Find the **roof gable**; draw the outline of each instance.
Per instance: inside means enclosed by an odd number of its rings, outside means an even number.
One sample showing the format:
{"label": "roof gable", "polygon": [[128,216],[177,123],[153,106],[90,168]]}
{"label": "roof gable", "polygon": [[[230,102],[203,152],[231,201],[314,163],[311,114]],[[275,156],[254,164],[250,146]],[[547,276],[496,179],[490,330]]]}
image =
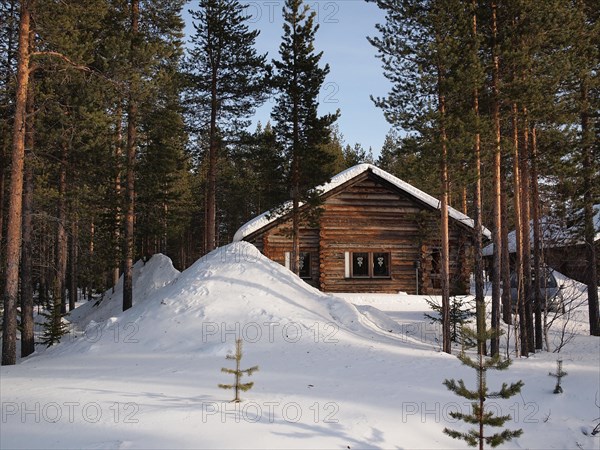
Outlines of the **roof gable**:
{"label": "roof gable", "polygon": [[[404,181],[377,167],[371,164],[359,164],[344,171],[334,176],[329,183],[319,186],[320,195],[325,195],[331,192],[337,188],[356,179],[366,172],[370,172],[376,176],[388,182],[403,192],[429,207],[439,210],[441,205],[439,200]],[[276,213],[272,211],[268,211],[254,218],[238,229],[234,237],[233,242],[240,241],[276,221],[285,215],[285,213]],[[475,227],[474,221],[466,215],[449,206],[449,217],[471,228]],[[491,235],[489,230],[483,227],[483,235],[490,239]],[[287,202],[282,209],[285,210],[291,205],[291,202]]]}

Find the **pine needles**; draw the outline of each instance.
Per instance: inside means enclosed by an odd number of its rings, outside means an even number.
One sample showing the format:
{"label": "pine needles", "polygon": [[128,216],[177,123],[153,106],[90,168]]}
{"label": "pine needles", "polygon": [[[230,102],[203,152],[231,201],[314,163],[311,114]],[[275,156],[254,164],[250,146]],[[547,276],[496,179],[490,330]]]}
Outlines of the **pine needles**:
{"label": "pine needles", "polygon": [[[522,429],[516,430],[502,430],[501,432],[486,436],[484,427],[502,427],[506,421],[511,419],[510,415],[495,416],[493,412],[486,412],[484,407],[485,401],[489,398],[498,398],[507,399],[519,393],[524,383],[520,381],[511,384],[503,383],[501,389],[495,392],[489,392],[486,380],[486,374],[488,370],[506,370],[511,363],[510,359],[502,360],[498,354],[493,357],[489,358],[480,353],[474,359],[466,355],[463,350],[458,357],[461,362],[477,372],[477,388],[472,390],[467,388],[463,380],[446,379],[443,384],[451,391],[460,396],[472,401],[472,412],[468,414],[457,412],[450,412],[451,417],[465,422],[469,424],[478,425],[478,428],[463,432],[445,428],[444,433],[455,439],[462,439],[469,445],[483,450],[485,444],[495,447],[522,434]],[[495,335],[494,330],[489,330],[478,333],[463,327],[462,332],[463,336],[483,343]]]}
{"label": "pine needles", "polygon": [[241,369],[240,365],[243,354],[242,353],[242,339],[236,339],[236,350],[235,355],[227,355],[225,359],[231,360],[235,360],[236,364],[236,368],[234,369],[222,368],[221,371],[225,373],[232,374],[235,376],[234,384],[219,384],[218,386],[223,389],[235,389],[235,398],[231,401],[237,403],[242,402],[239,395],[240,391],[246,392],[252,388],[255,382],[242,383],[241,380],[244,374],[249,376],[260,369],[258,366],[254,366],[248,369]]}

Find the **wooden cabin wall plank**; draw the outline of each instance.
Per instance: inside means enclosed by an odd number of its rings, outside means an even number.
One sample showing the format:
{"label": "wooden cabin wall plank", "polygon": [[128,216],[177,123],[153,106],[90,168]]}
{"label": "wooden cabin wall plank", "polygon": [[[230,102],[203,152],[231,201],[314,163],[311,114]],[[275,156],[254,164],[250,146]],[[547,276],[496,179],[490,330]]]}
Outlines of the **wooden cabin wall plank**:
{"label": "wooden cabin wall plank", "polygon": [[[433,272],[433,261],[432,252],[441,247],[439,239],[439,212],[427,207],[408,194],[392,188],[386,183],[371,174],[362,174],[353,185],[337,190],[324,201],[318,227],[311,227],[304,223],[301,228],[301,251],[307,251],[316,256],[311,266],[312,279],[309,283],[327,292],[379,292],[394,293],[401,292],[416,293],[416,277],[415,262],[419,261],[421,265],[419,292],[425,294],[438,292],[433,286],[436,276]],[[358,251],[377,252],[390,252],[390,278],[345,278],[345,253]],[[285,264],[285,252],[291,251],[292,245],[290,234],[291,220],[268,228],[254,237],[253,241],[266,256],[281,264]],[[450,279],[465,281],[470,272],[470,267],[460,260],[469,254],[471,242],[465,228],[451,221],[450,228]]]}

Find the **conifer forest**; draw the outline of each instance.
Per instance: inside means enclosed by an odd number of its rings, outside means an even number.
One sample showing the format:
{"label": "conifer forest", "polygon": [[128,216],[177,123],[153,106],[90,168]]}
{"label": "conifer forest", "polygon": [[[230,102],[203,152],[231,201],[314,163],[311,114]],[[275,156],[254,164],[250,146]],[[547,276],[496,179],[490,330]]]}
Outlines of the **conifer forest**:
{"label": "conifer forest", "polygon": [[[511,317],[509,291],[500,287],[510,285],[509,231],[516,230],[515,269],[521,298],[529,298],[529,289],[537,293],[544,266],[543,217],[550,217],[576,228],[579,241],[584,243],[590,334],[600,336],[595,208],[600,202],[600,4],[595,0],[370,0],[386,17],[374,29],[358,30],[369,42],[391,87],[388,95],[371,97],[391,126],[382,148],[366,150],[361,144],[346,145],[336,122],[344,110],[324,115],[319,110],[319,94],[330,69],[319,49],[319,25],[309,3],[299,0],[280,2],[284,22],[278,54],[260,54],[255,45],[260,32],[249,20],[246,3],[235,0],[86,0],[1,0],[0,11],[0,289],[2,293],[2,364],[9,365],[34,351],[33,310],[42,305],[49,315],[46,344],[61,338],[61,318],[79,302],[112,288],[123,275],[123,311],[132,307],[132,268],[135,261],[160,253],[168,256],[181,271],[214,249],[231,242],[236,230],[250,219],[289,200],[294,211],[335,174],[362,162],[373,164],[440,199],[442,272],[448,274],[448,209],[449,205],[475,219],[475,230],[491,229],[490,242],[478,238],[472,257],[478,332],[485,333],[484,283],[491,282],[490,327],[518,320],[519,353],[526,356],[544,348],[541,299],[519,302],[516,315]],[[448,282],[442,284],[441,316],[444,327],[444,351],[451,353]],[[251,126],[254,113],[270,98],[274,100],[269,122]],[[481,250],[491,242],[495,249],[486,267]],[[489,341],[491,355],[499,352],[497,333]],[[191,33],[184,34],[184,12],[192,22]],[[300,218],[294,213],[293,235],[297,237]],[[298,249],[290,267],[298,274]]]}

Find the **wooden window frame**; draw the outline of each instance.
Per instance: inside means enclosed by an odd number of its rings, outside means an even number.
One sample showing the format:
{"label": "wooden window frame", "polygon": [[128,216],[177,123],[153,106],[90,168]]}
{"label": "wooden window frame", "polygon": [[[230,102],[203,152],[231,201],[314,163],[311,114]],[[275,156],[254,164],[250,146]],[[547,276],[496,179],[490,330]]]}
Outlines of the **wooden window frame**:
{"label": "wooden window frame", "polygon": [[[372,279],[391,279],[391,252],[382,250],[378,251],[361,251],[345,252],[345,278],[358,280],[359,279],[367,280]],[[368,275],[354,275],[354,254],[368,254]],[[374,254],[383,254],[387,255],[388,273],[387,275],[374,275]]]}
{"label": "wooden window frame", "polygon": [[[306,280],[311,280],[313,279],[312,272],[312,252],[302,251],[300,253],[301,256],[303,254],[308,255],[308,275],[304,275],[304,276],[301,274],[299,275],[301,279]],[[298,271],[302,272],[302,268]]]}
{"label": "wooden window frame", "polygon": [[[300,274],[300,278],[304,280],[312,280],[313,278],[312,264],[313,254],[315,252],[309,251],[300,251],[300,254],[308,254],[309,256],[309,275],[307,276],[301,276]],[[292,252],[290,251],[285,251],[284,254],[284,265],[289,271],[291,268],[291,256]]]}

